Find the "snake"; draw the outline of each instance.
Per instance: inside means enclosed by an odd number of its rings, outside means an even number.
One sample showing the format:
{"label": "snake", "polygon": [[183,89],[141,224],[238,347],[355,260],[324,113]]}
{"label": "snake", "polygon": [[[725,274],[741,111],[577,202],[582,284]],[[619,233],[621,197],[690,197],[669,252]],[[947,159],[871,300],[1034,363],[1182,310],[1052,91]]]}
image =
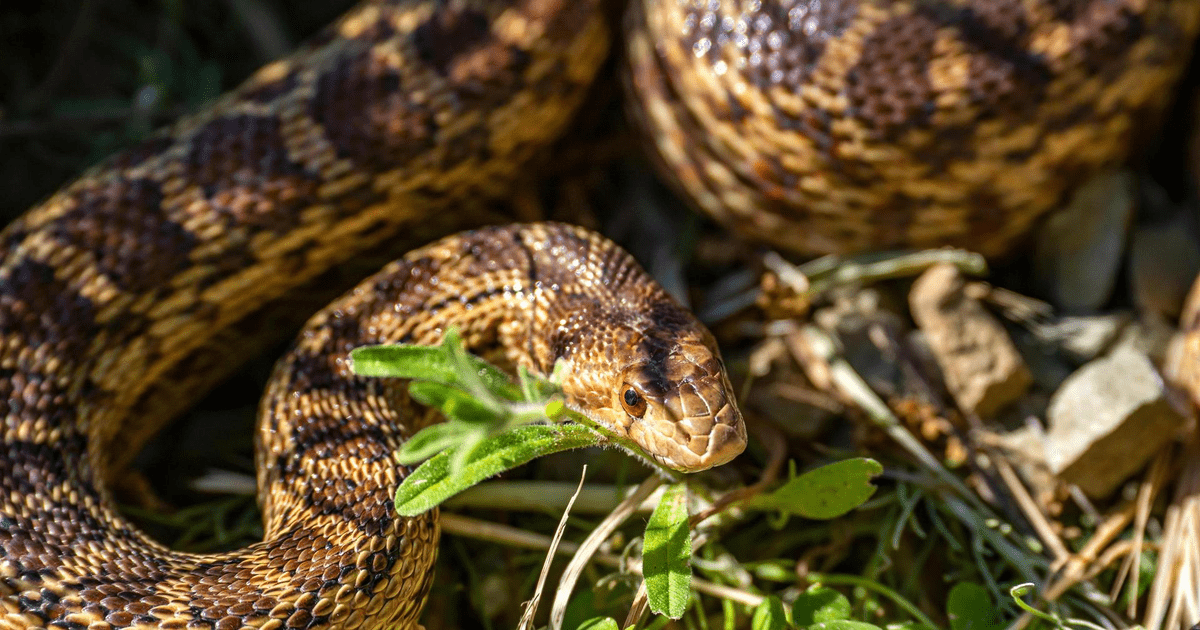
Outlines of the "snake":
{"label": "snake", "polygon": [[[665,466],[692,472],[728,462],[746,445],[746,430],[714,337],[613,243],[586,229],[555,223],[511,224],[491,208],[540,162],[581,107],[619,29],[628,108],[664,178],[691,203],[745,238],[808,254],[950,243],[1004,256],[1085,176],[1128,157],[1140,123],[1161,113],[1200,19],[1195,0],[633,0],[618,29],[601,0],[366,0],[288,57],[267,65],[215,103],[105,160],[17,219],[0,233],[0,361],[5,450],[0,474],[0,628],[134,628],[415,628],[429,585],[439,532],[435,512],[403,519],[392,511],[391,494],[408,471],[391,454],[429,418],[414,410],[401,380],[356,378],[348,352],[366,343],[435,343],[456,327],[471,348],[508,366],[543,374],[562,361],[567,404],[632,441]],[[276,368],[261,405],[255,457],[265,539],[244,549],[207,556],[174,551],[148,538],[115,509],[111,484],[147,436],[223,372],[269,305],[374,247],[417,247],[314,315]]]}

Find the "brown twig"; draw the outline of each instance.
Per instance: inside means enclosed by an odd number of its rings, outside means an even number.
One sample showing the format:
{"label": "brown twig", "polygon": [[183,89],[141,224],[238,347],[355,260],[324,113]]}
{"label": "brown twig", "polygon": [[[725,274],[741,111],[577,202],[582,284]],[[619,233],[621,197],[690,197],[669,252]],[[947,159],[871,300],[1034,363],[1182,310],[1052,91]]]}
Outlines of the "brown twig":
{"label": "brown twig", "polygon": [[555,553],[561,542],[562,535],[565,530],[570,512],[574,502],[583,486],[587,471],[586,463],[582,470],[580,480],[575,493],[571,498],[564,510],[551,542],[540,572],[533,595],[527,603],[518,626],[518,630],[525,630],[532,627],[534,617]]}
{"label": "brown twig", "polygon": [[[1130,580],[1129,593],[1139,593],[1140,571],[1137,570],[1145,540],[1145,529],[1149,519],[1152,502],[1168,479],[1168,473],[1171,466],[1172,449],[1164,449],[1155,459],[1146,477],[1140,484],[1135,503],[1136,507],[1131,545],[1131,553],[1127,555],[1119,570],[1110,592],[1110,599],[1116,601],[1126,579]],[[1126,613],[1131,619],[1137,616],[1137,597],[1130,597]]]}
{"label": "brown twig", "polygon": [[1164,521],[1161,549],[1158,560],[1158,569],[1150,589],[1144,623],[1149,630],[1186,627],[1200,617],[1200,553],[1196,540],[1200,537],[1200,441],[1194,438],[1182,454],[1183,470],[1177,477],[1176,496],[1168,507]]}
{"label": "brown twig", "polygon": [[993,449],[989,449],[989,459],[995,467],[1001,479],[1045,547],[1052,553],[1053,559],[1052,570],[1062,566],[1070,559],[1070,552],[1051,526],[1041,509],[1028,492],[1020,478],[1006,458],[997,453]]}

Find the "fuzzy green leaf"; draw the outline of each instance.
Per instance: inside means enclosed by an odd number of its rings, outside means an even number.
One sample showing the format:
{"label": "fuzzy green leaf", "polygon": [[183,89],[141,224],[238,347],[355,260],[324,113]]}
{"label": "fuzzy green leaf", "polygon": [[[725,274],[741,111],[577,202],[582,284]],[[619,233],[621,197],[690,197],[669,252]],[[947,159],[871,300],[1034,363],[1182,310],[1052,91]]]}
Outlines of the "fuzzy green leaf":
{"label": "fuzzy green leaf", "polygon": [[422,404],[440,411],[448,420],[480,425],[499,425],[503,419],[500,410],[491,408],[463,390],[442,383],[429,381],[412,382],[409,387],[410,393],[414,399]]}
{"label": "fuzzy green leaf", "polygon": [[544,400],[553,396],[559,392],[558,386],[551,381],[532,374],[523,366],[518,366],[518,377],[517,382],[522,394],[522,399],[527,401]]}
{"label": "fuzzy green leaf", "polygon": [[456,378],[453,366],[443,348],[435,346],[397,345],[359,347],[351,351],[352,371],[359,376],[416,379],[420,378],[451,382]]}
{"label": "fuzzy green leaf", "polygon": [[792,617],[795,625],[802,628],[825,622],[849,619],[851,608],[849,600],[838,591],[819,584],[814,584],[798,596],[792,607]]}
{"label": "fuzzy green leaf", "polygon": [[434,381],[464,387],[462,367],[476,374],[488,389],[510,400],[519,399],[520,390],[503,371],[462,349],[461,340],[454,330],[445,333],[443,344],[436,346],[397,345],[354,348],[351,353],[353,373],[363,376],[398,378]]}
{"label": "fuzzy green leaf", "polygon": [[931,626],[925,625],[913,620],[907,620],[905,621],[890,623],[887,625],[885,630],[938,630]]}
{"label": "fuzzy green leaf", "polygon": [[870,480],[882,472],[882,466],[874,460],[866,458],[856,458],[833,463],[792,478],[774,492],[750,498],[743,503],[745,507],[753,509],[774,510],[807,518],[820,520],[836,518],[860,505],[873,495],[876,489]]}
{"label": "fuzzy green leaf", "polygon": [[1003,626],[998,617],[996,608],[987,589],[983,586],[972,582],[962,582],[957,584],[950,590],[947,601],[947,611],[950,624],[952,630],[994,630]]}
{"label": "fuzzy green leaf", "polygon": [[752,619],[751,630],[784,630],[787,626],[786,614],[781,601],[777,597],[769,596],[755,609]]}
{"label": "fuzzy green leaf", "polygon": [[432,457],[441,451],[461,443],[465,433],[471,431],[472,427],[465,427],[461,424],[451,423],[440,423],[424,428],[401,445],[396,454],[396,458],[399,463],[406,465],[414,465]]}
{"label": "fuzzy green leaf", "polygon": [[576,630],[619,630],[619,626],[614,618],[608,617],[597,617],[585,621],[578,626]]}
{"label": "fuzzy green leaf", "polygon": [[473,450],[456,473],[451,476],[451,462],[461,447],[443,451],[425,462],[403,481],[396,493],[396,509],[401,516],[412,516],[426,512],[452,496],[478,482],[547,454],[600,444],[603,438],[586,427],[575,425],[525,425],[484,439],[473,446]]}
{"label": "fuzzy green leaf", "polygon": [[863,622],[847,620],[835,620],[826,622],[814,624],[808,627],[809,630],[881,630],[878,626]]}
{"label": "fuzzy green leaf", "polygon": [[650,609],[654,612],[678,620],[686,610],[690,597],[690,562],[692,547],[688,519],[685,484],[676,484],[667,488],[647,523],[644,536],[643,570]]}

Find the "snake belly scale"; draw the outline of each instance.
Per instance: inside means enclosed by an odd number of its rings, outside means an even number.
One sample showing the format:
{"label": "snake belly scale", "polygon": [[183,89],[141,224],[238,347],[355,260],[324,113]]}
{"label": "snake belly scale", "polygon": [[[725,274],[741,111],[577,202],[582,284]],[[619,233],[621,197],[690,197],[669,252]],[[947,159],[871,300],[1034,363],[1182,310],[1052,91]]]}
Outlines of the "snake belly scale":
{"label": "snake belly scale", "polygon": [[[346,354],[355,345],[385,341],[435,342],[448,324],[461,327],[471,346],[509,364],[543,371],[560,358],[571,365],[565,387],[574,405],[632,438],[668,465],[691,470],[726,461],[746,440],[713,339],[613,244],[581,229],[554,224],[480,229],[414,251],[315,316],[278,369],[264,401],[257,445],[259,493],[268,536],[247,549],[209,557],[177,553],[149,540],[113,510],[106,484],[161,418],[135,411],[156,388],[264,304],[362,250],[393,238],[414,245],[492,221],[484,202],[505,197],[522,171],[564,128],[607,54],[609,33],[600,0],[367,0],[289,58],[270,64],[212,106],[97,166],[7,227],[0,237],[0,383],[5,453],[0,466],[0,628],[407,628],[416,624],[436,547],[436,517],[397,519],[389,501],[402,470],[389,455],[417,423],[399,383],[351,379]],[[634,0],[626,23],[631,105],[669,178],[699,207],[749,236],[801,251],[845,251],[877,246],[958,243],[1002,254],[1085,173],[1123,158],[1137,117],[1160,108],[1200,19],[1196,0],[823,0]]]}

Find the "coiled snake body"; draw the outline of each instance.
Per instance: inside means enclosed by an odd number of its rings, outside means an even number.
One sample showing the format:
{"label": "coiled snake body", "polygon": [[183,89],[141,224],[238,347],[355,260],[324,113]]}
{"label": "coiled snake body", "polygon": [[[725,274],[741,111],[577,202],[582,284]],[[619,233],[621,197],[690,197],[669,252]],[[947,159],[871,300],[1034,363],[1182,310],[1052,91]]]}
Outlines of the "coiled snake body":
{"label": "coiled snake body", "polygon": [[[5,455],[0,461],[0,624],[11,628],[212,627],[219,629],[412,626],[427,590],[437,534],[435,518],[397,519],[390,497],[403,471],[390,456],[409,431],[398,384],[349,378],[346,353],[356,345],[387,340],[436,341],[448,324],[460,326],[472,346],[535,370],[568,359],[567,393],[575,405],[630,436],[670,465],[692,470],[723,462],[739,451],[745,437],[713,339],[609,242],[579,229],[553,224],[487,229],[455,236],[409,254],[315,317],[279,368],[265,399],[258,439],[259,491],[267,532],[264,543],[215,557],[176,553],[149,540],[113,511],[105,484],[166,408],[162,379],[221,342],[221,335],[269,300],[366,248],[401,233],[416,242],[490,220],[479,201],[503,197],[519,172],[565,125],[607,52],[607,29],[596,0],[419,1],[407,2],[366,1],[290,58],[268,66],[213,107],[103,163],[12,224],[0,236],[0,359]],[[998,252],[1052,205],[1078,174],[1121,158],[1136,115],[1159,107],[1199,16],[1192,0],[1096,1],[799,2],[788,0],[646,1],[631,9],[628,54],[635,111],[676,183],[701,207],[757,236],[807,251],[954,240]]]}

